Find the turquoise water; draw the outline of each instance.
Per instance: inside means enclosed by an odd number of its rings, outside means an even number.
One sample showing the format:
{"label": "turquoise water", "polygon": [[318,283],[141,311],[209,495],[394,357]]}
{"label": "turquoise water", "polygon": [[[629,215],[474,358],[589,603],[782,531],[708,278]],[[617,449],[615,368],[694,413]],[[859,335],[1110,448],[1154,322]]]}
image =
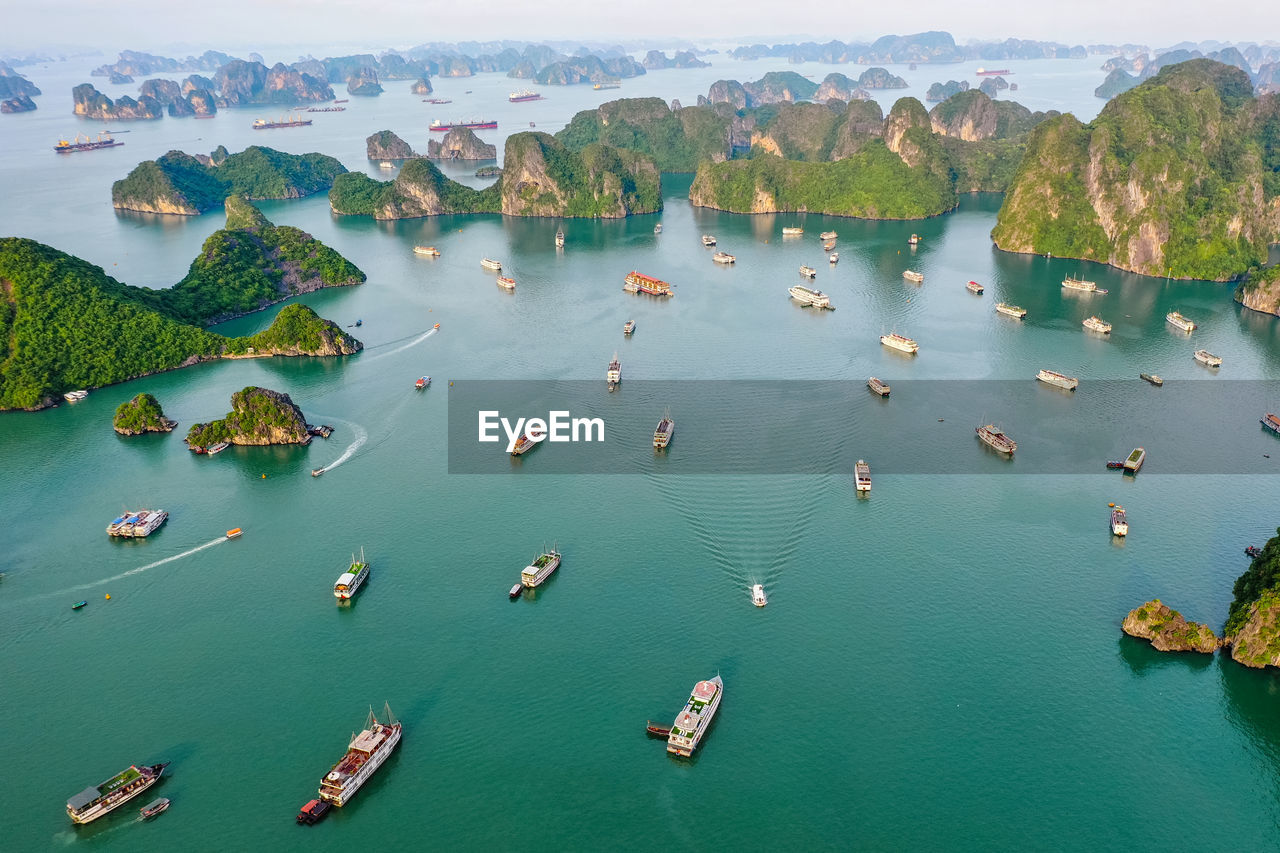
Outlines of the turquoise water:
{"label": "turquoise water", "polygon": [[[163,847],[253,849],[365,845],[540,849],[771,848],[1129,848],[1150,846],[1153,827],[1183,848],[1274,849],[1280,826],[1280,679],[1218,658],[1161,655],[1119,633],[1122,614],[1152,596],[1220,627],[1248,544],[1261,544],[1273,529],[1280,479],[1263,476],[877,476],[871,499],[856,500],[848,476],[678,476],[683,421],[663,467],[630,476],[537,476],[540,449],[515,476],[449,476],[445,428],[448,379],[602,379],[605,361],[618,350],[628,378],[1025,379],[1047,365],[1090,380],[1130,378],[1141,370],[1202,382],[1280,378],[1276,322],[1233,305],[1228,285],[1152,280],[1070,262],[998,254],[988,240],[999,198],[967,197],[955,214],[913,224],[806,218],[804,239],[782,240],[783,217],[742,217],[689,208],[686,177],[665,180],[666,211],[622,222],[565,222],[566,250],[553,249],[556,222],[461,216],[388,224],[332,217],[323,198],[263,205],[274,222],[306,228],[367,271],[367,284],[305,297],[324,316],[360,327],[367,351],[351,359],[243,361],[203,365],[95,391],[80,405],[0,418],[0,511],[8,521],[0,570],[0,715],[10,722],[1,755],[22,773],[5,802],[7,840],[17,849]],[[16,200],[0,209],[0,233],[28,234],[87,257],[134,284],[176,281],[220,216],[170,222],[113,214],[108,182],[164,148],[248,144],[252,112],[134,127],[125,147],[76,158],[45,157],[46,128],[61,125],[47,95],[39,113],[2,119],[21,145],[0,155],[0,175]],[[312,421],[335,424],[335,436],[306,448],[233,448],[211,459],[186,452],[181,430],[227,411],[229,394],[250,383],[287,391]],[[351,805],[306,831],[291,820],[372,706],[387,702],[406,725],[403,746]],[[174,807],[145,827],[131,808],[76,830],[62,812],[66,797],[134,762],[173,761],[160,789]],[[720,714],[694,761],[676,761],[643,734],[644,720],[673,718],[696,680],[720,672],[727,688]],[[175,434],[123,440],[108,429],[113,408],[141,390],[156,394],[181,427]],[[387,123],[351,109],[337,137],[272,137],[271,143],[330,151],[363,168],[363,136]],[[123,505],[165,507],[169,523],[145,541],[112,542],[101,531]],[[514,603],[504,595],[530,557],[554,541],[565,564],[544,587]],[[802,311],[785,298],[800,263],[815,265],[836,312]],[[334,604],[332,581],[363,545],[374,572],[352,607]],[[1256,430],[1236,439],[1236,426],[1280,405],[1279,395],[1223,416],[1230,438],[1266,474]],[[670,279],[679,295],[663,302],[622,293],[621,277],[633,267]],[[895,327],[923,343],[914,361],[884,351],[875,338]],[[1107,296],[1067,297],[1058,283],[1075,271],[1097,280]],[[477,265],[482,256],[502,258],[519,289],[507,295]],[[1112,541],[1104,525],[1110,501],[1126,506],[1134,532]],[[828,226],[840,232],[840,265],[827,268],[814,237]],[[711,231],[739,262],[717,269],[696,238]],[[1163,314],[1177,308],[1202,325],[1189,339],[1167,329]],[[1094,312],[1116,325],[1109,340],[1084,335],[1079,322]],[[416,111],[418,99],[386,95],[360,110]],[[505,93],[512,81],[495,75],[446,85]],[[1199,345],[1226,359],[1216,377],[1190,359]],[[797,422],[795,436],[821,454],[842,437],[811,435]],[[1029,309],[1022,324],[993,314],[1001,298]],[[225,325],[228,334],[265,327],[270,311]],[[769,607],[750,606],[750,583],[765,583]],[[413,256],[415,242],[441,247],[439,260]],[[349,458],[317,480],[308,473],[351,450]],[[900,279],[907,264],[927,274],[920,287]],[[981,299],[962,289],[971,277],[988,285]],[[574,89],[536,108],[594,95]],[[424,394],[411,389],[423,372],[436,379]],[[904,241],[913,230],[925,239],[913,255]],[[685,98],[686,80],[662,94]]]}

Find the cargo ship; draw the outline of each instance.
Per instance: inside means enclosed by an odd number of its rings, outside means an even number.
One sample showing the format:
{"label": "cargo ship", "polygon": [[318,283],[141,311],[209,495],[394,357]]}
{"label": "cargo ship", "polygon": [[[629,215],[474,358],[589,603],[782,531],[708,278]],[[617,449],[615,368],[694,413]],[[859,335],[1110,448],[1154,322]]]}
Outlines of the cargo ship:
{"label": "cargo ship", "polygon": [[653,440],[653,446],[657,449],[663,449],[668,446],[673,436],[674,430],[674,421],[670,416],[669,412],[666,412],[655,429]]}
{"label": "cargo ship", "polygon": [[346,107],[336,106],[331,106],[327,107],[311,107],[306,110],[309,113],[325,113],[346,111]]}
{"label": "cargo ship", "polygon": [[999,69],[989,70],[982,68],[978,68],[975,72],[977,76],[996,76],[1009,75],[1014,73],[1007,69]]}
{"label": "cargo ship", "polygon": [[452,99],[436,98],[425,98],[421,101],[425,103],[438,104],[448,104],[452,103]]}
{"label": "cargo ship", "polygon": [[796,285],[789,288],[789,295],[798,301],[801,305],[806,307],[810,306],[822,309],[832,310],[830,303],[829,296],[821,291],[812,289],[801,285]]}
{"label": "cargo ship", "polygon": [[386,722],[380,722],[370,709],[364,729],[350,741],[346,754],[323,778],[318,792],[320,799],[339,808],[350,802],[361,787],[383,764],[401,740],[402,728],[400,723],[394,720],[388,705],[385,709]]}
{"label": "cargo ship", "polygon": [[134,765],[96,786],[88,788],[69,799],[66,805],[67,814],[75,824],[87,824],[105,815],[154,785],[161,777],[168,762],[149,766]]}
{"label": "cargo ship", "polygon": [[521,571],[521,584],[527,588],[534,588],[540,585],[553,573],[557,570],[561,560],[561,554],[553,548],[553,549],[538,556],[532,563]]}
{"label": "cargo ship", "polygon": [[442,122],[438,120],[433,120],[429,126],[429,130],[435,132],[442,132],[451,130],[456,128],[475,129],[495,129],[499,126],[496,120],[476,120],[457,122]]}
{"label": "cargo ship", "polygon": [[898,334],[896,332],[880,336],[880,341],[884,346],[910,354],[918,353],[919,347],[918,343],[914,340]]}
{"label": "cargo ship", "polygon": [[713,679],[697,682],[685,707],[677,716],[668,736],[667,751],[678,756],[690,757],[696,749],[711,723],[717,710],[723,695],[723,682],[718,674]]}
{"label": "cargo ship", "polygon": [[633,271],[625,277],[624,290],[628,292],[639,293],[661,296],[674,296],[670,283]]}
{"label": "cargo ship", "polygon": [[254,121],[252,126],[254,130],[285,128],[291,127],[308,126],[312,124],[312,120],[308,119],[302,119],[299,114],[294,116],[280,119],[275,121],[271,121],[260,119]]}
{"label": "cargo ship", "polygon": [[350,567],[337,580],[334,587],[334,594],[337,599],[344,600],[351,599],[367,579],[370,573],[370,565],[366,560],[363,549],[358,561],[353,553]]}
{"label": "cargo ship", "polygon": [[1078,386],[1079,380],[1051,370],[1041,369],[1036,376],[1038,380],[1050,385],[1067,390],[1074,391]]}
{"label": "cargo ship", "polygon": [[69,153],[83,151],[88,151],[125,145],[124,143],[113,139],[109,132],[99,133],[95,140],[85,135],[77,134],[74,141],[60,140],[54,148],[55,152],[62,153]]}
{"label": "cargo ship", "polygon": [[607,81],[594,84],[593,89],[598,90],[615,89],[620,88],[621,84],[618,82]]}
{"label": "cargo ship", "polygon": [[1018,444],[993,424],[989,424],[975,428],[978,438],[996,451],[1012,455],[1016,450]]}
{"label": "cargo ship", "polygon": [[540,100],[544,98],[540,94],[526,89],[519,92],[510,93],[509,97],[509,101],[513,103],[519,103]]}

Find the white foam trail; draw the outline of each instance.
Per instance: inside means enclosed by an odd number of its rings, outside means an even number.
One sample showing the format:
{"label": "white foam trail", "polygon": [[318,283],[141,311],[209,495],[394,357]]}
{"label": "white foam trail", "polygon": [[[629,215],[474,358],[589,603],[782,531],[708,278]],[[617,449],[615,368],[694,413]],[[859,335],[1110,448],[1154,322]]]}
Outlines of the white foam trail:
{"label": "white foam trail", "polygon": [[60,594],[93,588],[117,581],[181,559],[227,541],[227,537],[223,535],[206,543],[181,553],[127,571],[105,579],[72,587]]}
{"label": "white foam trail", "polygon": [[365,444],[368,439],[368,432],[360,425],[347,422],[343,422],[349,424],[357,434],[355,439],[334,462],[330,463],[322,468],[322,471],[327,472],[339,466],[352,457],[359,448]]}
{"label": "white foam trail", "polygon": [[438,331],[434,328],[427,331],[420,336],[401,346],[389,351],[370,358],[367,363],[379,360],[406,350],[419,344]]}

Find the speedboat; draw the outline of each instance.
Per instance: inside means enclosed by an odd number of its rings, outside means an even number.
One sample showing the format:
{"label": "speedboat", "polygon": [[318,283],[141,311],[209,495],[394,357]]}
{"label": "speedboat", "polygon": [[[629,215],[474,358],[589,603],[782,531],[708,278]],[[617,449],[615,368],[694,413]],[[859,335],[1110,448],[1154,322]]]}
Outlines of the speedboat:
{"label": "speedboat", "polygon": [[325,472],[325,468],[321,467],[312,470],[311,475],[314,477],[319,477]]}
{"label": "speedboat", "polygon": [[766,594],[762,585],[757,583],[751,589],[752,600],[754,605],[758,607],[763,607],[768,603]]}
{"label": "speedboat", "polygon": [[518,581],[509,591],[509,598],[514,600],[521,595],[523,588],[523,584]]}
{"label": "speedboat", "polygon": [[157,799],[140,809],[140,814],[144,820],[148,820],[157,816],[168,808],[170,804],[170,799],[161,797]]}
{"label": "speedboat", "polygon": [[415,381],[415,388],[420,390],[424,389],[430,385],[431,381],[431,376],[424,376]]}

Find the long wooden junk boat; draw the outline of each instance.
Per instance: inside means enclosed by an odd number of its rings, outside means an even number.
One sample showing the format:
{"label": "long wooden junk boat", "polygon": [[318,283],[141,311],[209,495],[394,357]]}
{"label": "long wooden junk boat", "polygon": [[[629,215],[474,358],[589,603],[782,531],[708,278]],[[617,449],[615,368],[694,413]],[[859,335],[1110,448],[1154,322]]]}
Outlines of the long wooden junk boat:
{"label": "long wooden junk boat", "polygon": [[147,766],[132,765],[128,768],[96,786],[87,788],[69,799],[66,805],[67,814],[75,824],[87,824],[105,815],[143,792],[159,781],[168,762]]}
{"label": "long wooden junk boat", "polygon": [[988,424],[975,429],[978,438],[990,447],[999,452],[1012,456],[1016,450],[1017,446],[1016,442],[1008,436],[1000,429],[993,424]]}
{"label": "long wooden junk boat", "polygon": [[635,293],[644,293],[659,296],[673,296],[672,287],[669,283],[633,270],[624,279],[624,291]]}
{"label": "long wooden junk boat", "polygon": [[389,705],[385,705],[385,722],[378,721],[371,708],[364,729],[351,740],[344,756],[323,778],[318,791],[320,799],[340,808],[350,802],[357,792],[389,757],[401,740],[403,726],[392,716]]}

